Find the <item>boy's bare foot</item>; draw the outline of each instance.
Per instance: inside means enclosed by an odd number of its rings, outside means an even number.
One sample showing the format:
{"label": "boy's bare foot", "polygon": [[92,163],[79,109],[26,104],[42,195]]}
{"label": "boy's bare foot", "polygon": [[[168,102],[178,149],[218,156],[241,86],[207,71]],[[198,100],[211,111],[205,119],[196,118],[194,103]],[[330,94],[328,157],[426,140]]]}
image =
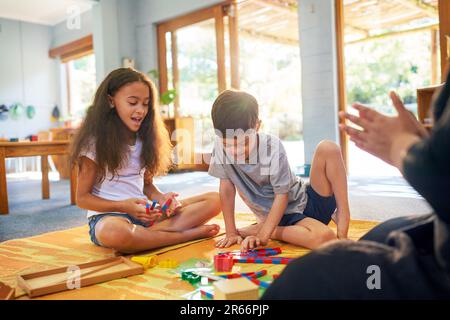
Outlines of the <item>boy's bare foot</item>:
{"label": "boy's bare foot", "polygon": [[188,239],[189,240],[190,240],[213,237],[213,236],[217,235],[220,230],[220,226],[216,224],[213,224],[209,225],[203,225],[190,229],[184,231],[181,233],[185,234]]}
{"label": "boy's bare foot", "polygon": [[242,238],[245,238],[249,236],[253,236],[256,235],[260,227],[261,226],[257,223],[239,229],[237,230],[239,234]]}

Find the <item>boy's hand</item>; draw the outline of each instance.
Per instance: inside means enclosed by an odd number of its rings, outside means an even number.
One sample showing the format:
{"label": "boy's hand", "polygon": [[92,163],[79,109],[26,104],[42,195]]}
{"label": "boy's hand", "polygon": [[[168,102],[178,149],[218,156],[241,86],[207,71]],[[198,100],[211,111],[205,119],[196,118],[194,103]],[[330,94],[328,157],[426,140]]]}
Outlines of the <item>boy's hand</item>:
{"label": "boy's hand", "polygon": [[254,249],[258,247],[267,245],[268,242],[269,241],[258,236],[249,236],[245,238],[241,244],[241,252],[245,252],[249,250]]}
{"label": "boy's hand", "polygon": [[235,244],[242,244],[240,243],[244,240],[243,239],[239,234],[227,234],[224,238],[220,239],[216,244],[216,247],[219,248],[227,248]]}

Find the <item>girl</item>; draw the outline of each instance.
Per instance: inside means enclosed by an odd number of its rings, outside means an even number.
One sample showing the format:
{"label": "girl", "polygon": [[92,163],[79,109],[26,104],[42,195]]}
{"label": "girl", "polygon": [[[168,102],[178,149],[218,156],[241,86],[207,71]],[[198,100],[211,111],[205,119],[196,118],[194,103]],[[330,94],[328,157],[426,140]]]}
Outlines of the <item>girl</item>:
{"label": "girl", "polygon": [[[86,117],[73,142],[72,151],[72,161],[78,164],[79,170],[77,192],[77,206],[88,210],[88,215],[91,240],[96,245],[107,247],[126,253],[141,251],[215,235],[220,231],[218,225],[203,225],[221,211],[217,193],[209,193],[178,201],[175,193],[163,193],[153,184],[152,179],[156,175],[166,173],[171,163],[171,145],[168,133],[160,117],[157,105],[158,98],[154,84],[143,74],[130,68],[120,68],[110,73],[100,85],[95,95],[93,105],[89,107]],[[150,210],[146,207],[147,199],[156,200],[161,207],[171,198],[171,202],[163,216],[161,210],[154,208]]]}

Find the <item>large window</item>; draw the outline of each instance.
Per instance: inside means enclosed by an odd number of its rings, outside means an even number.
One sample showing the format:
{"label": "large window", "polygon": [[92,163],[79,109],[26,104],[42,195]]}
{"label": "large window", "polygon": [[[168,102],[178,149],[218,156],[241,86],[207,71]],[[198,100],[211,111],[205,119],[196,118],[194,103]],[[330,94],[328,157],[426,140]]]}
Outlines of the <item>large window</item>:
{"label": "large window", "polygon": [[95,58],[94,54],[90,54],[83,57],[66,62],[64,67],[67,74],[66,73],[67,88],[68,114],[71,119],[75,121],[79,121],[83,118],[88,107],[92,102],[95,93],[96,85]]}
{"label": "large window", "polygon": [[[350,107],[351,103],[358,102],[368,105],[385,114],[394,115],[395,111],[388,96],[389,90],[394,90],[400,95],[408,109],[417,115],[417,96],[415,89],[441,83],[440,41],[438,0],[399,1],[381,0],[376,1],[368,0],[342,0],[343,29],[342,50],[345,61],[343,68],[345,77],[345,93],[348,111],[355,112]],[[362,151],[351,142],[348,146],[349,171],[353,175],[399,175],[400,173],[380,160]]]}
{"label": "large window", "polygon": [[263,122],[262,131],[279,136],[286,147],[292,167],[296,167],[303,164],[300,53],[299,49],[297,4],[295,0],[249,0],[247,1],[225,1],[225,5],[219,5],[189,14],[158,25],[159,61],[159,83],[161,94],[175,90],[177,97],[167,109],[175,111],[164,113],[177,118],[191,117],[193,121],[194,148],[196,156],[210,153],[213,146],[214,133],[210,116],[213,101],[223,89],[232,88],[248,91],[256,97],[260,106],[260,117]]}

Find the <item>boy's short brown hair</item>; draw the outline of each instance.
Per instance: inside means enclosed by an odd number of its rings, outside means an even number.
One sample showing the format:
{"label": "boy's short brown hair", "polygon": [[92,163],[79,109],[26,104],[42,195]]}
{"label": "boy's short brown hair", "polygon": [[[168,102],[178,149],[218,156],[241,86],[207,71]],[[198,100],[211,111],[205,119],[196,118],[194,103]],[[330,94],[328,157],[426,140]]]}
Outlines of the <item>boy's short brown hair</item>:
{"label": "boy's short brown hair", "polygon": [[222,133],[223,137],[225,137],[227,129],[241,129],[245,131],[256,128],[258,119],[259,107],[256,99],[251,95],[243,91],[229,90],[225,90],[217,97],[213,104],[211,114],[214,128]]}

